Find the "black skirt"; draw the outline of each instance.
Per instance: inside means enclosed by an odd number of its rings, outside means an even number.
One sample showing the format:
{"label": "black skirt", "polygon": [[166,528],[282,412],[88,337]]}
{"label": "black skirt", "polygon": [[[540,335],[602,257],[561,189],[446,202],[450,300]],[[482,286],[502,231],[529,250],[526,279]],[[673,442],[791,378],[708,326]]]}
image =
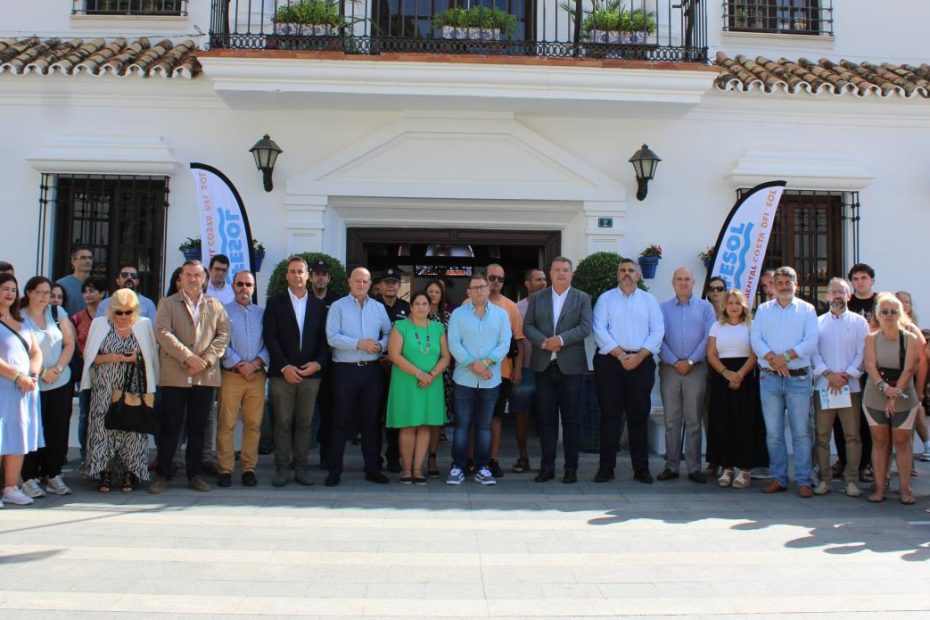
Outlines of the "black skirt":
{"label": "black skirt", "polygon": [[[712,372],[710,379],[707,439],[707,462],[729,468],[747,469],[769,466],[765,438],[765,427],[761,409],[758,375],[755,369],[743,379],[740,390],[730,390],[728,381],[719,373]],[[721,358],[721,362],[730,370],[735,371],[742,367],[747,358]]]}

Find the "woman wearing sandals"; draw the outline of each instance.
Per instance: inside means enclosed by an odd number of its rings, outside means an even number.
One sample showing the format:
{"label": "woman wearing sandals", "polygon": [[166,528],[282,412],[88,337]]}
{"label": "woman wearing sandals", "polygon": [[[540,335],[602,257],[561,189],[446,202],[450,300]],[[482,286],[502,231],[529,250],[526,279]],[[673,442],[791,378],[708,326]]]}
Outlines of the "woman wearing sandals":
{"label": "woman wearing sandals", "polygon": [[[67,453],[73,394],[70,363],[75,349],[75,339],[74,330],[63,307],[49,303],[52,283],[44,276],[36,276],[27,280],[21,305],[25,325],[32,331],[43,356],[43,367],[39,374],[40,410],[45,443],[45,447],[26,455],[22,468],[23,492],[33,498],[45,497],[46,492],[59,495],[66,495],[72,493],[61,476]],[[39,484],[43,479],[47,482],[45,491]]]}
{"label": "woman wearing sandals", "polygon": [[389,360],[395,365],[391,378],[387,409],[387,428],[400,428],[399,441],[402,470],[400,482],[404,484],[426,484],[426,478],[423,474],[423,463],[429,446],[431,428],[445,424],[446,406],[441,376],[451,358],[443,325],[429,319],[430,301],[426,292],[417,292],[410,298],[411,312],[408,318],[396,322],[390,336],[388,351]]}
{"label": "woman wearing sandals", "polygon": [[18,285],[14,275],[3,272],[0,276],[0,450],[4,475],[2,500],[0,504],[30,505],[34,500],[24,493],[18,485],[25,455],[44,445],[44,441],[39,410],[38,374],[42,366],[42,354],[30,330],[24,326],[19,307]]}
{"label": "woman wearing sandals", "polygon": [[872,460],[875,475],[874,492],[868,499],[872,502],[884,501],[887,487],[891,445],[895,448],[900,488],[900,503],[909,505],[915,503],[910,478],[912,463],[912,434],[919,404],[914,386],[914,375],[919,359],[917,338],[907,330],[902,302],[892,293],[879,293],[875,304],[879,330],[867,336],[864,355],[864,363],[869,379],[866,384],[863,397],[863,408],[873,441]]}
{"label": "woman wearing sandals", "polygon": [[750,341],[751,312],[745,297],[741,291],[733,289],[726,292],[722,306],[717,307],[717,320],[711,328],[707,343],[707,361],[712,370],[709,389],[710,401],[707,434],[707,461],[724,467],[718,483],[721,487],[746,488],[751,484],[750,469],[769,466],[765,440],[765,426],[761,411],[758,377],[756,373],[756,357],[751,348]]}
{"label": "woman wearing sandals", "polygon": [[[123,389],[128,375],[135,366],[144,368],[144,373],[135,372],[128,393],[154,393],[157,384],[158,354],[152,323],[147,319],[139,316],[140,306],[137,296],[132,290],[123,288],[115,292],[106,310],[106,315],[93,320],[87,338],[82,388],[91,390],[85,470],[88,476],[98,481],[98,491],[106,493],[116,484],[126,493],[138,487],[149,478],[146,455],[150,439],[147,434],[106,429],[104,420],[111,403],[113,389]],[[143,364],[137,364],[139,354]]]}

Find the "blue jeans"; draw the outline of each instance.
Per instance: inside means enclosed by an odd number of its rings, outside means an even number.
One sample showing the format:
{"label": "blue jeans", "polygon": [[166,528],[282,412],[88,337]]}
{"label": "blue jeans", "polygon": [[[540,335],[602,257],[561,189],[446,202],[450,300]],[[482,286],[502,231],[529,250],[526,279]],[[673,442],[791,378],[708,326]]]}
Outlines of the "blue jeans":
{"label": "blue jeans", "polygon": [[785,414],[787,414],[791,432],[795,465],[794,472],[797,485],[810,485],[812,464],[811,409],[812,384],[810,375],[786,378],[769,372],[762,372],[760,390],[762,410],[766,428],[766,440],[769,456],[769,466],[772,478],[787,487],[788,483],[788,458],[785,434]]}
{"label": "blue jeans", "polygon": [[471,388],[456,383],[454,387],[455,415],[455,428],[452,453],[454,465],[463,469],[467,460],[467,452],[469,436],[469,427],[474,423],[475,439],[474,463],[477,471],[486,466],[489,458],[491,438],[491,422],[500,387],[488,388]]}

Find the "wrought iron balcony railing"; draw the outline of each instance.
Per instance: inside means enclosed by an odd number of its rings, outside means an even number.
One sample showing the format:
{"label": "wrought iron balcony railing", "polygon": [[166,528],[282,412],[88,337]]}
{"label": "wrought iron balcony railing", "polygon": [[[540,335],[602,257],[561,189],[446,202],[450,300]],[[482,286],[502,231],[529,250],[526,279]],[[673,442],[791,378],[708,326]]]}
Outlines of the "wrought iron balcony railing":
{"label": "wrought iron balcony railing", "polygon": [[705,0],[357,0],[212,0],[211,48],[337,51],[352,54],[408,53],[467,54],[692,62],[708,62]]}
{"label": "wrought iron balcony railing", "polygon": [[729,31],[780,34],[833,35],[833,15],[832,0],[723,0],[724,29]]}

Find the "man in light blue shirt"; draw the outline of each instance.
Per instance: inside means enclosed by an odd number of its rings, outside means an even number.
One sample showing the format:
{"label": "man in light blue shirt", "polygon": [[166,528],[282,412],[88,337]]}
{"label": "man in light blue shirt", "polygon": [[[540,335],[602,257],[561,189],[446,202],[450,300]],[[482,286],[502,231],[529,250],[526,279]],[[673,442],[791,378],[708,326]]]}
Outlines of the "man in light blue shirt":
{"label": "man in light blue shirt", "polygon": [[337,486],[341,480],[347,429],[358,428],[361,433],[361,444],[365,467],[365,480],[384,485],[390,481],[380,471],[380,440],[379,415],[383,390],[383,376],[379,364],[382,352],[386,351],[392,326],[384,305],[368,296],[371,283],[371,273],[365,268],[355,268],[349,278],[350,294],[332,303],[326,318],[326,337],[331,349],[333,362],[333,394],[335,402],[335,414],[332,427],[328,458],[329,474],[325,481],[325,486]]}
{"label": "man in light blue shirt", "polygon": [[[140,315],[149,319],[154,323],[156,318],[157,310],[153,301],[147,297],[139,293],[136,288],[140,280],[138,270],[134,265],[122,265],[115,279],[116,289],[124,288],[128,288],[136,292],[140,305]],[[105,316],[106,309],[110,301],[109,296],[100,303],[94,317]]]}
{"label": "man in light blue shirt", "polygon": [[761,371],[760,390],[772,479],[762,492],[773,493],[786,491],[788,486],[788,456],[784,430],[786,412],[790,425],[795,463],[795,479],[799,487],[799,495],[804,498],[812,497],[811,477],[812,457],[811,424],[811,403],[812,387],[811,358],[817,347],[819,329],[814,306],[795,297],[798,276],[792,267],[783,266],[775,270],[773,285],[777,297],[758,306],[751,330],[751,347],[758,358]]}
{"label": "man in light blue shirt", "polygon": [[618,266],[618,287],[601,294],[595,305],[593,315],[593,331],[598,352],[594,360],[594,369],[601,415],[601,438],[599,470],[594,478],[594,482],[606,482],[613,479],[622,426],[626,416],[634,479],[649,485],[654,481],[648,466],[648,420],[651,409],[651,392],[655,379],[655,363],[653,355],[659,352],[664,335],[664,321],[658,302],[654,296],[639,289],[640,269],[634,260],[623,259]]}
{"label": "man in light blue shirt", "polygon": [[449,322],[448,335],[449,349],[457,364],[453,374],[455,406],[455,430],[453,440],[453,463],[446,483],[459,486],[464,480],[463,468],[466,462],[470,425],[475,424],[475,481],[483,485],[495,485],[495,479],[487,466],[490,450],[492,417],[501,382],[500,364],[509,351],[512,334],[509,317],[506,311],[490,303],[488,282],[484,274],[470,277],[467,293],[470,303],[461,306],[452,313]]}
{"label": "man in light blue shirt", "polygon": [[682,429],[685,434],[684,449],[689,481],[705,483],[706,479],[701,470],[701,419],[707,382],[706,349],[707,338],[715,317],[711,304],[693,294],[694,278],[691,270],[681,267],[674,272],[672,282],[676,296],[661,304],[665,332],[660,354],[662,363],[659,370],[660,388],[664,411],[666,458],[665,468],[656,478],[661,481],[678,478],[682,447]]}
{"label": "man in light blue shirt", "polygon": [[235,300],[225,306],[230,323],[230,341],[221,360],[222,380],[218,398],[218,410],[216,444],[219,487],[229,487],[235,462],[233,438],[241,407],[243,426],[240,460],[242,485],[254,487],[257,483],[255,472],[258,460],[258,448],[265,397],[266,371],[270,361],[268,352],[263,339],[263,308],[251,302],[255,284],[254,278],[250,271],[243,270],[235,274],[232,287],[236,292]]}

